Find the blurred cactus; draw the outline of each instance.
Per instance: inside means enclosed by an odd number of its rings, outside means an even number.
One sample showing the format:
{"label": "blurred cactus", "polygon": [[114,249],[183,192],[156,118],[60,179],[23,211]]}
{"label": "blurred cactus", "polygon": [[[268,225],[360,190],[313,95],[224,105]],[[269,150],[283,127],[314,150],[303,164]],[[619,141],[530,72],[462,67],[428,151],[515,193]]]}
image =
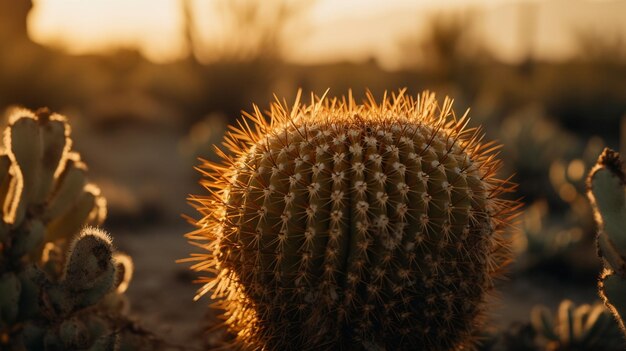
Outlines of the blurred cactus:
{"label": "blurred cactus", "polygon": [[[511,114],[503,120],[500,130],[501,138],[508,141],[503,148],[503,154],[511,161],[506,164],[514,172],[519,175],[520,187],[521,192],[530,196],[528,200],[532,202],[536,200],[533,196],[540,196],[547,199],[552,206],[559,204],[564,205],[563,200],[559,195],[561,183],[568,179],[563,175],[559,180],[559,184],[555,184],[549,170],[553,167],[554,161],[561,162],[572,160],[581,154],[583,145],[577,140],[576,136],[563,129],[549,117],[540,105],[529,105]],[[554,140],[560,140],[556,144]]]}
{"label": "blurred cactus", "polygon": [[207,178],[201,182],[210,192],[210,197],[196,197],[197,207],[204,218],[197,223],[198,230],[187,235],[193,242],[209,252],[188,259],[200,261],[192,268],[215,274],[200,280],[205,283],[198,295],[211,292],[232,331],[236,333],[240,348],[276,350],[289,349],[413,349],[446,350],[473,346],[475,329],[482,324],[487,294],[509,258],[509,246],[501,231],[514,215],[518,203],[500,198],[515,186],[494,176],[500,165],[494,154],[498,147],[492,143],[483,144],[480,129],[466,129],[468,117],[456,118],[448,98],[441,107],[429,92],[415,100],[402,92],[377,104],[370,94],[367,103],[359,106],[353,99],[320,99],[313,97],[311,105],[300,105],[298,98],[292,109],[280,103],[272,104],[269,123],[258,109],[229,134],[224,143],[236,155],[225,156],[222,166],[207,162],[201,167]]}
{"label": "blurred cactus", "polygon": [[530,351],[539,350],[556,351],[589,350],[607,351],[622,350],[626,346],[618,325],[603,304],[599,302],[592,305],[584,304],[577,306],[570,300],[564,300],[560,303],[557,313],[553,314],[547,307],[539,305],[534,307],[531,312],[531,319],[530,323],[517,324],[497,336],[497,340],[482,349],[493,351]]}
{"label": "blurred cactus", "polygon": [[36,113],[25,110],[14,112],[4,133],[4,143],[0,155],[0,201],[2,205],[2,218],[0,222],[0,349],[17,350],[113,350],[118,343],[119,328],[114,320],[121,318],[122,293],[128,285],[132,269],[130,258],[114,251],[110,238],[102,231],[88,226],[101,224],[106,214],[106,202],[97,187],[86,180],[86,167],[77,153],[71,151],[70,129],[64,117],[42,109]]}
{"label": "blurred cactus", "polygon": [[585,190],[585,174],[595,163],[598,153],[605,147],[601,138],[591,138],[585,143],[575,135],[564,130],[547,116],[539,106],[530,106],[510,115],[504,120],[500,131],[502,140],[508,140],[502,151],[507,160],[508,172],[516,172],[520,181],[520,192],[524,194],[528,204],[521,217],[521,230],[517,233],[515,249],[518,254],[515,261],[515,270],[524,273],[554,274],[560,277],[570,277],[577,280],[595,279],[599,265],[592,243],[594,242],[594,223]]}
{"label": "blurred cactus", "polygon": [[625,190],[626,176],[618,153],[610,149],[606,148],[600,156],[595,167],[591,171],[588,177],[588,195],[592,205],[598,227],[597,241],[598,251],[604,264],[604,270],[601,276],[599,284],[600,295],[613,313],[625,333],[624,322],[626,315],[626,270],[626,225],[626,194]]}
{"label": "blurred cactus", "polygon": [[618,326],[610,314],[600,302],[592,305],[584,304],[577,307],[569,300],[563,300],[560,305],[557,314],[553,316],[551,312],[544,306],[536,306],[531,313],[531,324],[537,336],[536,342],[541,345],[541,349],[556,351],[565,350],[604,350],[608,351],[624,349],[625,344]]}
{"label": "blurred cactus", "polygon": [[512,268],[515,272],[529,276],[536,274],[552,275],[560,279],[571,279],[579,281],[595,280],[599,266],[596,253],[586,230],[577,226],[575,221],[569,220],[570,212],[565,219],[550,211],[546,200],[538,200],[526,207],[520,217],[520,230],[515,232],[513,238],[513,247],[516,257]]}

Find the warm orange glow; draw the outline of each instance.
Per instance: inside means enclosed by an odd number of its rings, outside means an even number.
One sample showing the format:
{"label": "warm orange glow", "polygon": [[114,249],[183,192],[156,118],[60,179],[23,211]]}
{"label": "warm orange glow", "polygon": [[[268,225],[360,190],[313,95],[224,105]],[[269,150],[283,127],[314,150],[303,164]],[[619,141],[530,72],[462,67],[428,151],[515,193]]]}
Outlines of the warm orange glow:
{"label": "warm orange glow", "polygon": [[[424,328],[442,328],[455,341],[471,342],[466,329],[478,324],[477,312],[468,313],[452,308],[452,302],[438,306],[430,299],[434,278],[423,275],[417,255],[423,255],[424,242],[429,240],[444,255],[453,254],[454,268],[460,261],[487,282],[467,297],[470,301],[493,286],[491,282],[508,260],[508,241],[501,237],[501,232],[517,214],[520,204],[499,196],[514,191],[516,186],[495,176],[501,164],[494,154],[500,148],[494,142],[484,142],[480,128],[468,128],[468,115],[455,114],[447,97],[441,105],[429,91],[415,97],[401,90],[397,93],[385,93],[379,102],[369,91],[363,104],[356,103],[351,91],[347,97],[336,98],[311,96],[309,105],[299,91],[292,105],[277,98],[265,114],[255,105],[224,138],[221,162],[204,161],[198,169],[203,175],[200,183],[209,193],[190,197],[202,218],[196,222],[197,229],[187,235],[192,244],[207,251],[205,261],[197,263],[191,269],[213,275],[197,281],[204,284],[197,296],[207,294],[223,312],[222,318],[241,343],[269,349],[302,348],[305,342],[314,348],[349,345],[356,341],[388,340],[402,334],[398,347],[435,348]],[[447,321],[439,324],[400,308],[383,321],[379,311],[424,300]],[[391,269],[407,282],[425,278],[424,290],[411,290],[414,283],[399,284],[392,289],[382,288],[386,277],[392,276]],[[370,261],[370,252],[385,257],[385,265]],[[438,269],[440,263],[425,258],[423,268]],[[309,327],[318,325],[330,332],[322,333]],[[460,279],[447,285],[462,286],[467,282]],[[472,254],[483,249],[489,257]],[[454,319],[466,321],[454,325],[448,322]],[[457,246],[449,238],[462,238]],[[347,277],[344,283],[337,280],[339,276]],[[368,295],[359,294],[362,287]],[[323,228],[315,223],[328,223]]]}
{"label": "warm orange glow", "polygon": [[183,21],[179,8],[179,1],[169,0],[92,0],[88,1],[70,0],[35,0],[33,9],[29,17],[29,33],[35,41],[60,46],[74,53],[87,53],[119,48],[136,48],[149,58],[156,61],[166,61],[182,57],[187,53],[181,36]]}
{"label": "warm orange glow", "polygon": [[569,178],[573,181],[577,181],[581,180],[585,173],[585,167],[584,162],[580,159],[576,159],[572,161],[571,161],[569,165],[568,166],[567,173]]}
{"label": "warm orange glow", "polygon": [[[525,57],[530,49],[536,57],[561,58],[574,54],[578,48],[574,31],[589,30],[607,34],[626,33],[626,24],[620,20],[624,2],[614,1],[574,1],[565,12],[560,2],[541,1],[453,0],[388,0],[383,2],[375,0],[318,0],[310,7],[302,20],[295,21],[298,28],[290,28],[286,40],[290,49],[285,53],[288,60],[305,63],[342,60],[360,61],[373,57],[385,66],[392,67],[399,64],[398,39],[403,36],[422,33],[429,14],[433,11],[450,10],[463,12],[470,7],[476,10],[480,20],[467,30],[472,31],[502,59],[514,61]],[[121,47],[136,48],[153,61],[171,61],[185,56],[188,52],[184,41],[183,18],[181,8],[182,0],[93,0],[89,1],[69,0],[34,0],[34,8],[29,19],[29,32],[36,42],[60,46],[73,53],[99,52]],[[220,20],[213,5],[216,0],[191,0],[193,10],[200,36],[206,41],[229,41],[228,34],[218,28]],[[527,25],[535,29],[525,31]],[[522,32],[535,33],[526,36]]]}

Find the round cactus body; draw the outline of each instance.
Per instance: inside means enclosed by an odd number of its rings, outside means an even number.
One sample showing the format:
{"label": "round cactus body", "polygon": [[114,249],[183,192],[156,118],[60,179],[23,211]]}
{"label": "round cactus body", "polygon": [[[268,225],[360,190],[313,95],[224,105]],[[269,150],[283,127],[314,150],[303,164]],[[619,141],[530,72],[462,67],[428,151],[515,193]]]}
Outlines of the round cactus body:
{"label": "round cactus body", "polygon": [[194,198],[203,217],[188,238],[209,252],[191,257],[199,262],[192,268],[214,274],[201,280],[205,284],[198,294],[211,293],[242,348],[277,350],[296,349],[365,349],[388,350],[405,349],[448,350],[474,346],[473,330],[481,323],[486,295],[492,289],[493,281],[509,258],[508,245],[500,230],[515,213],[518,204],[498,197],[514,187],[507,181],[493,177],[500,163],[494,156],[494,143],[481,144],[482,134],[479,129],[466,129],[467,117],[455,118],[448,99],[439,107],[433,93],[424,93],[415,100],[402,92],[377,104],[370,94],[365,105],[356,104],[353,99],[313,99],[311,105],[301,105],[298,98],[292,110],[278,102],[271,106],[269,123],[258,109],[227,136],[225,144],[234,154],[218,165],[207,162],[200,168],[206,177],[202,182],[211,194]]}

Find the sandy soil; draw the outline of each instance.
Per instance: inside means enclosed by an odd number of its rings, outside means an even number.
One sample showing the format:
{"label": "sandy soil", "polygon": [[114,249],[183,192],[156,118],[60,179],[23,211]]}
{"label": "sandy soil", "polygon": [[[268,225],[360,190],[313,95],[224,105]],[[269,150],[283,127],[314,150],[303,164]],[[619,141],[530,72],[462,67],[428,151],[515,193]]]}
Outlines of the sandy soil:
{"label": "sandy soil", "polygon": [[188,349],[200,347],[203,341],[203,333],[208,323],[207,318],[213,315],[208,306],[210,301],[207,296],[194,303],[193,298],[199,285],[191,284],[196,274],[189,271],[188,265],[175,263],[175,261],[188,256],[191,249],[182,236],[187,228],[179,227],[157,227],[138,233],[119,231],[115,233],[115,239],[118,249],[127,253],[133,257],[135,268],[133,281],[127,292],[131,302],[131,311],[144,327],[172,344],[183,345]]}

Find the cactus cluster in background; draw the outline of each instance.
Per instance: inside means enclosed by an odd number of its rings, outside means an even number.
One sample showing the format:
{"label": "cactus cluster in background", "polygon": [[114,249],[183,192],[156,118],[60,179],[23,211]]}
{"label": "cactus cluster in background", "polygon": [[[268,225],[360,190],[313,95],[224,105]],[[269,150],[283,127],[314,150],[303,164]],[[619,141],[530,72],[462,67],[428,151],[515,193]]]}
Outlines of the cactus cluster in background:
{"label": "cactus cluster in background", "polygon": [[203,218],[197,222],[198,229],[186,236],[207,252],[192,255],[190,259],[200,261],[192,268],[213,274],[203,279],[199,295],[210,293],[224,313],[225,322],[237,336],[238,347],[273,350],[296,349],[407,349],[448,350],[474,346],[476,329],[483,323],[486,298],[510,257],[508,242],[501,231],[515,215],[519,203],[501,198],[515,186],[495,176],[501,162],[496,158],[498,146],[491,142],[484,143],[480,129],[467,128],[468,116],[456,117],[447,98],[441,106],[428,91],[415,99],[401,92],[378,102],[369,94],[366,104],[357,104],[352,97],[334,99],[311,97],[311,105],[299,104],[299,96],[292,108],[278,102],[271,105],[268,121],[258,108],[229,133],[224,143],[234,154],[218,165],[207,161],[200,167],[209,195],[193,197]]}
{"label": "cactus cluster in background", "polygon": [[591,202],[598,227],[597,241],[598,251],[604,264],[604,270],[601,275],[599,285],[600,295],[611,310],[625,333],[624,324],[624,318],[626,318],[626,187],[626,176],[624,172],[622,162],[618,153],[607,148],[600,156],[596,165],[591,171],[588,178],[588,195]]}
{"label": "cactus cluster in background", "polygon": [[520,218],[519,232],[514,241],[515,261],[512,272],[532,276],[538,273],[584,282],[594,279],[600,266],[594,247],[595,225],[585,190],[585,174],[595,163],[605,144],[601,138],[595,136],[585,140],[564,128],[539,105],[530,105],[517,110],[504,119],[499,129],[499,138],[506,141],[503,147],[502,158],[507,160],[505,165],[507,172],[515,173],[519,184],[518,191],[523,194],[526,205]]}
{"label": "cactus cluster in background", "polygon": [[100,225],[106,214],[106,203],[98,188],[86,181],[86,167],[76,152],[71,151],[70,129],[64,117],[42,109],[36,113],[21,109],[12,115],[4,135],[4,144],[0,154],[0,202],[2,206],[2,218],[0,222],[0,348],[14,350],[113,350],[118,344],[118,331],[112,322],[126,307],[127,303],[121,293],[127,288],[132,268],[130,258],[114,251],[110,238],[104,232],[85,225]]}
{"label": "cactus cluster in background", "polygon": [[611,314],[601,302],[576,306],[571,300],[562,300],[555,315],[547,307],[540,305],[536,306],[532,309],[530,322],[514,325],[498,336],[494,342],[482,349],[492,351],[528,351],[543,350],[552,351],[585,350],[611,351],[624,349],[625,345],[623,337],[619,327]]}
{"label": "cactus cluster in background", "polygon": [[602,303],[598,302],[592,305],[584,304],[577,306],[570,300],[563,300],[560,305],[557,312],[554,316],[551,311],[544,306],[536,306],[531,313],[531,324],[536,334],[536,341],[540,349],[551,350],[603,350],[607,351],[623,349],[625,345],[619,327]]}

